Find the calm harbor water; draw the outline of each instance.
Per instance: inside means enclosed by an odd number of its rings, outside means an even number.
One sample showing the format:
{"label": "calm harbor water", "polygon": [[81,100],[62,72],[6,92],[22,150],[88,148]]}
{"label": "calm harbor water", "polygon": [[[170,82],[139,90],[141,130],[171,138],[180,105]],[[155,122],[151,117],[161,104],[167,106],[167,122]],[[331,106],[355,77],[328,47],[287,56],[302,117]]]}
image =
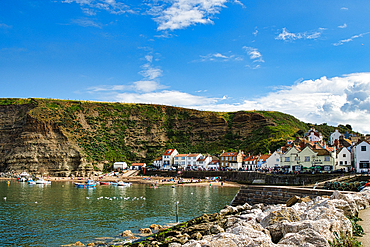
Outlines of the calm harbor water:
{"label": "calm harbor water", "polygon": [[95,189],[77,189],[72,182],[54,182],[50,185],[30,185],[12,180],[9,187],[5,181],[0,181],[0,240],[0,246],[57,246],[74,243],[80,241],[85,244],[92,242],[97,238],[108,237],[117,237],[123,230],[131,230],[134,234],[140,228],[148,227],[153,223],[163,225],[174,223],[176,219],[176,201],[179,201],[179,221],[183,222],[206,213],[212,213],[217,212],[232,201],[239,188],[208,186],[188,186],[171,188],[171,186],[162,186],[156,189],[146,185],[132,185],[131,187],[99,186]]}

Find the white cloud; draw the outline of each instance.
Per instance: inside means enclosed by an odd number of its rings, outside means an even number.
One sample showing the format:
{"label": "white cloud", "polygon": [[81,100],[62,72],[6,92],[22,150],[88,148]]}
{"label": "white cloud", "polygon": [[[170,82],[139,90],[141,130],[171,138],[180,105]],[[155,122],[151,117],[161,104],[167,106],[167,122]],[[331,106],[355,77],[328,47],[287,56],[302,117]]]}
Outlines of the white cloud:
{"label": "white cloud", "polygon": [[282,32],[274,39],[278,40],[282,40],[286,41],[286,40],[290,41],[302,39],[316,39],[320,37],[322,33],[325,29],[324,28],[320,28],[316,31],[312,31],[299,33],[291,33],[285,28],[283,28]]}
{"label": "white cloud", "polygon": [[[247,54],[249,55],[251,60],[253,60],[254,63],[261,63],[265,62],[262,57],[261,53],[259,52],[257,48],[250,47],[244,46],[243,49],[246,50]],[[258,65],[246,65],[246,67],[253,69],[257,69],[261,67],[260,64],[256,64]]]}
{"label": "white cloud", "polygon": [[121,2],[117,2],[114,0],[62,0],[62,3],[72,3],[74,2],[80,5],[84,13],[88,15],[95,15],[96,11],[94,10],[98,9],[105,10],[113,14],[122,14],[127,12],[132,13],[134,12],[125,4]]}
{"label": "white cloud", "polygon": [[257,36],[258,32],[257,28],[253,33],[254,36]]}
{"label": "white cloud", "polygon": [[370,32],[365,32],[367,33],[358,34],[360,35],[355,35],[348,39],[340,40],[339,42],[332,44],[335,46],[339,46],[344,44],[345,43],[352,42],[353,40],[354,39],[362,37],[365,35],[369,34]]}
{"label": "white cloud", "polygon": [[117,101],[133,103],[143,103],[162,104],[167,105],[189,107],[193,108],[197,108],[197,106],[212,104],[216,103],[219,100],[216,98],[209,98],[201,96],[195,96],[188,93],[181,92],[177,91],[171,91],[166,90],[159,92],[147,93],[143,94],[131,93],[124,93],[115,95],[115,100]]}
{"label": "white cloud", "polygon": [[345,23],[342,25],[338,26],[338,28],[346,28],[347,26],[347,24]]}
{"label": "white cloud", "polygon": [[219,53],[214,53],[212,54],[204,55],[200,55],[201,59],[200,60],[201,62],[212,61],[218,62],[235,61],[242,61],[243,59],[242,57],[234,55],[227,55]]}
{"label": "white cloud", "polygon": [[81,26],[86,27],[93,27],[102,28],[102,24],[94,22],[93,20],[85,19],[76,19],[71,21],[73,22],[71,23],[74,23]]}
{"label": "white cloud", "polygon": [[9,29],[7,28],[11,28],[13,27],[3,23],[0,23],[0,28]]}
{"label": "white cloud", "polygon": [[155,16],[154,20],[158,23],[158,30],[171,30],[182,29],[192,25],[199,24],[211,24],[214,22],[210,19],[222,9],[227,0],[174,0],[169,7],[168,2],[161,3],[160,5],[153,5],[148,14]]}
{"label": "white cloud", "polygon": [[348,10],[348,8],[346,7],[342,7],[341,10]]}

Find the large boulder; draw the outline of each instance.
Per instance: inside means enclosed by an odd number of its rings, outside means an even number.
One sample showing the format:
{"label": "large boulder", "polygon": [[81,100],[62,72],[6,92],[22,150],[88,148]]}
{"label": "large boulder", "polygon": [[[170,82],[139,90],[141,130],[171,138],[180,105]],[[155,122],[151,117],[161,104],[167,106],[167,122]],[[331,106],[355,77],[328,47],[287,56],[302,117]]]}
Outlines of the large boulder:
{"label": "large boulder", "polygon": [[289,233],[284,236],[278,243],[280,245],[298,246],[302,246],[308,243],[314,245],[312,246],[328,247],[330,246],[327,240],[321,235],[317,232],[312,229],[306,229],[302,230],[297,233]]}
{"label": "large boulder", "polygon": [[282,207],[280,210],[272,211],[263,219],[262,220],[260,223],[263,227],[268,227],[266,226],[272,225],[281,221],[286,220],[290,222],[293,222],[301,220],[300,219],[299,215],[297,213],[294,208],[292,208]]}

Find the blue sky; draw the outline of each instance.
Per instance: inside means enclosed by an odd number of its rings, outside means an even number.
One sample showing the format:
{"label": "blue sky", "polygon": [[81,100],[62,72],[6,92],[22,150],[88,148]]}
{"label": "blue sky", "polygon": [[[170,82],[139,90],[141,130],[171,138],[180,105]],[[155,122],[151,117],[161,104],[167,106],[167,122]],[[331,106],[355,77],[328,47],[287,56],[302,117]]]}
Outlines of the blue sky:
{"label": "blue sky", "polygon": [[312,123],[351,124],[355,130],[370,134],[370,0],[333,0],[321,1],[273,0],[257,1],[235,0],[70,0],[1,0],[0,5],[0,97],[31,97],[163,104],[202,110],[223,111],[252,110],[273,110],[291,114],[303,121]]}

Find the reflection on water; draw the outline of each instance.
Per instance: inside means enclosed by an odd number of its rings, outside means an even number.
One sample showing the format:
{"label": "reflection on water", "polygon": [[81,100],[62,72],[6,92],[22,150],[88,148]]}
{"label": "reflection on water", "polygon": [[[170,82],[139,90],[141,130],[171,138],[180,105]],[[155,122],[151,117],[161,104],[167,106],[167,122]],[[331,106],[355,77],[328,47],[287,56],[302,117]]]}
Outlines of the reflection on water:
{"label": "reflection on water", "polygon": [[176,208],[175,202],[179,200],[179,221],[185,221],[206,213],[215,213],[231,202],[239,188],[230,188],[213,186],[185,187],[179,187],[163,186],[155,189],[145,185],[132,185],[131,187],[99,186],[95,189],[78,189],[70,182],[55,182],[50,185],[30,185],[14,181],[8,186],[5,181],[0,181],[0,226],[0,246],[57,246],[81,241],[86,244],[99,237],[115,237],[125,230],[137,232],[139,228],[148,227],[153,223],[164,225],[175,222],[176,218],[175,214]]}

